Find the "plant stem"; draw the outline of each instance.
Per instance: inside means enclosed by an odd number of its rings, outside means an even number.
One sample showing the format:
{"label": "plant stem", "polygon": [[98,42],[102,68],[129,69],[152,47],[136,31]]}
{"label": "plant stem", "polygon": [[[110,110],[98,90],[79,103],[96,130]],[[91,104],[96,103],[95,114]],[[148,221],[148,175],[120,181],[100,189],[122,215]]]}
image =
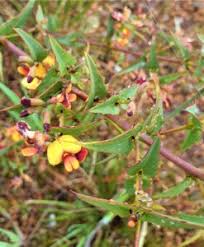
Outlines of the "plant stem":
{"label": "plant stem", "polygon": [[177,127],[164,131],[163,131],[158,134],[163,135],[167,135],[172,133],[181,131],[186,129],[192,126],[191,124],[187,124],[185,125],[184,125]]}
{"label": "plant stem", "polygon": [[134,247],[139,247],[140,242],[141,230],[141,220],[139,219],[137,223],[136,232],[135,236],[135,240]]}

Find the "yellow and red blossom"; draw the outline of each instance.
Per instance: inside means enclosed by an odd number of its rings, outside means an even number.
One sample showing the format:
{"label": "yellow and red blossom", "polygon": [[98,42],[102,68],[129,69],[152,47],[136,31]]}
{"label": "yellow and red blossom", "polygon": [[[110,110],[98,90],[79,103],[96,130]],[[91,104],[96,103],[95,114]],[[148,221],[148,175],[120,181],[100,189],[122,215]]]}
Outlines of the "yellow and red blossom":
{"label": "yellow and red blossom", "polygon": [[65,168],[68,172],[71,172],[79,168],[79,164],[84,161],[89,151],[85,148],[83,148],[77,139],[70,135],[64,135],[59,137],[58,137],[55,141],[49,144],[47,150],[47,155],[49,163],[54,166],[59,164],[63,161]]}
{"label": "yellow and red blossom", "polygon": [[17,70],[21,75],[25,76],[22,80],[21,82],[22,86],[30,90],[36,90],[39,85],[46,75],[48,71],[51,67],[55,65],[55,57],[51,54],[50,54],[40,63],[36,63],[32,66],[28,65],[27,63],[22,65],[17,68]]}

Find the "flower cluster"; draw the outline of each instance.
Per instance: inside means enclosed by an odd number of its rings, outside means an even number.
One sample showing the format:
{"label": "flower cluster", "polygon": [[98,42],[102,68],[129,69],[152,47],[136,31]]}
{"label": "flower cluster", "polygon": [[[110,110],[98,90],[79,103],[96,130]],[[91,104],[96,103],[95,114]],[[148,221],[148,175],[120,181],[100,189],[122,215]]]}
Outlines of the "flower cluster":
{"label": "flower cluster", "polygon": [[85,160],[88,153],[87,149],[82,147],[78,140],[73,137],[74,136],[68,135],[64,135],[59,137],[55,140],[55,141],[49,144],[47,150],[47,155],[49,163],[54,166],[59,164],[63,161],[65,168],[68,172],[71,172],[79,168],[79,163],[84,161]]}
{"label": "flower cluster", "polygon": [[49,103],[53,104],[60,103],[65,107],[69,109],[71,109],[71,103],[75,101],[76,101],[77,97],[77,95],[73,93],[71,93],[72,87],[72,86],[70,83],[61,93],[56,96],[53,96],[49,101]]}
{"label": "flower cluster", "polygon": [[51,54],[52,55],[48,55],[42,62],[36,63],[34,63],[31,67],[28,63],[24,63],[17,68],[18,73],[24,76],[24,77],[21,82],[22,86],[30,90],[36,90],[39,85],[46,75],[48,71],[51,67],[55,65],[55,57]]}

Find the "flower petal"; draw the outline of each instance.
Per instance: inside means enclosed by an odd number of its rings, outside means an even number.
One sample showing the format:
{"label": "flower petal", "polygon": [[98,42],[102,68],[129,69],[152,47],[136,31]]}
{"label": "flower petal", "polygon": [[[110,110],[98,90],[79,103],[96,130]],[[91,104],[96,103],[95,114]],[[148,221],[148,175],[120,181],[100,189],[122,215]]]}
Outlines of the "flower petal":
{"label": "flower petal", "polygon": [[47,150],[47,155],[49,163],[54,166],[59,164],[62,161],[63,149],[61,145],[58,140],[55,140],[55,141],[49,144]]}
{"label": "flower petal", "polygon": [[79,168],[79,162],[74,156],[68,155],[64,158],[64,163],[65,169],[69,172],[70,172],[74,169],[75,170]]}
{"label": "flower petal", "polygon": [[78,142],[77,139],[76,139],[72,136],[68,135],[64,135],[60,137],[59,136],[58,140],[61,144],[64,151],[64,152],[68,152],[72,154],[76,154],[77,153],[81,150],[81,146]]}
{"label": "flower petal", "polygon": [[74,94],[70,93],[67,98],[68,98],[69,102],[73,102],[76,101],[77,98],[76,94]]}
{"label": "flower petal", "polygon": [[49,69],[51,67],[55,65],[55,57],[52,55],[48,55],[42,62],[45,67]]}
{"label": "flower petal", "polygon": [[80,152],[75,155],[77,159],[79,162],[83,162],[86,158],[88,154],[88,150],[86,148],[82,147],[80,151]]}
{"label": "flower petal", "polygon": [[38,149],[34,147],[26,147],[22,149],[21,152],[23,156],[28,157],[35,155],[38,151]]}
{"label": "flower petal", "polygon": [[34,75],[32,76],[42,79],[44,78],[46,74],[46,70],[44,66],[43,67],[42,63],[36,63],[38,64],[34,65]]}
{"label": "flower petal", "polygon": [[21,82],[22,86],[28,89],[33,90],[35,90],[40,84],[41,82],[42,81],[37,78],[35,78],[30,82],[27,81],[27,77],[25,77]]}

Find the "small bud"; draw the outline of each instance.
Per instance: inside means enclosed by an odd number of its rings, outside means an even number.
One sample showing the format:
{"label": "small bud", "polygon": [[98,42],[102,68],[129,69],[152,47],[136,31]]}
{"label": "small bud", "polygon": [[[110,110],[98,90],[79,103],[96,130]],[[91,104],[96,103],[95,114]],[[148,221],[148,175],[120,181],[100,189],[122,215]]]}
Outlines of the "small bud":
{"label": "small bud", "polygon": [[29,98],[23,97],[21,100],[21,104],[25,107],[30,107],[31,105],[31,100]]}
{"label": "small bud", "polygon": [[32,64],[33,62],[34,61],[30,58],[32,57],[26,56],[19,56],[18,60],[19,62]]}
{"label": "small bud", "polygon": [[31,103],[31,106],[41,106],[45,104],[46,103],[42,100],[37,98],[32,98],[30,99]]}
{"label": "small bud", "polygon": [[20,113],[20,117],[26,117],[30,115],[30,112],[28,110],[24,110]]}

